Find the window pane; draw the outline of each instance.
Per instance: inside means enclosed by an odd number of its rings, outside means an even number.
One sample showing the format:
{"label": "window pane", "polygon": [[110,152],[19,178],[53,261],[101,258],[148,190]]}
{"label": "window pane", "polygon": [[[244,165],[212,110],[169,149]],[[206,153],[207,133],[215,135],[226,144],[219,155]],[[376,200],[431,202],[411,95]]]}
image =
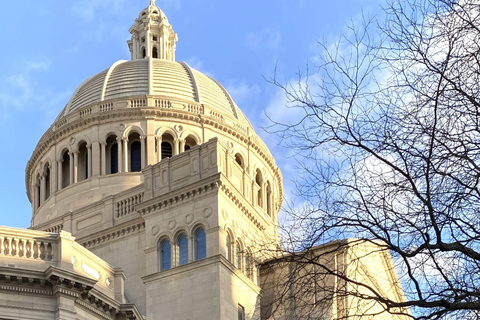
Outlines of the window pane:
{"label": "window pane", "polygon": [[199,260],[205,258],[206,256],[206,237],[205,230],[203,229],[198,229],[195,235],[195,260]]}
{"label": "window pane", "polygon": [[179,265],[183,265],[187,263],[188,263],[188,241],[187,236],[183,234],[183,235],[180,236],[178,240],[179,254]]}
{"label": "window pane", "polygon": [[161,145],[161,159],[168,158],[168,157],[172,157],[172,145],[168,142],[162,142]]}
{"label": "window pane", "polygon": [[137,172],[141,171],[141,143],[138,141],[134,141],[131,145],[131,152],[130,156],[131,166],[131,172]]}
{"label": "window pane", "polygon": [[161,248],[161,270],[165,270],[170,269],[171,265],[171,248],[170,241],[166,240],[162,243]]}

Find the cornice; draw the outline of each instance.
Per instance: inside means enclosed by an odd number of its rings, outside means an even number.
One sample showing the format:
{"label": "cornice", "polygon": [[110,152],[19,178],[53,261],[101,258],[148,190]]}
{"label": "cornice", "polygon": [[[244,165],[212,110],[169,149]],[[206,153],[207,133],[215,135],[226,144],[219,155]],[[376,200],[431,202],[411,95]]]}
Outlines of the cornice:
{"label": "cornice", "polygon": [[143,216],[147,215],[152,212],[170,207],[193,199],[198,196],[209,192],[213,190],[218,190],[218,183],[220,180],[221,173],[216,173],[216,174],[196,182],[191,185],[169,192],[168,194],[152,198],[137,205],[136,210]]}
{"label": "cornice", "polygon": [[129,235],[139,232],[145,228],[145,223],[142,218],[138,218],[127,222],[119,226],[107,229],[90,236],[78,239],[77,242],[81,244],[84,248],[90,249],[95,247],[123,237]]}

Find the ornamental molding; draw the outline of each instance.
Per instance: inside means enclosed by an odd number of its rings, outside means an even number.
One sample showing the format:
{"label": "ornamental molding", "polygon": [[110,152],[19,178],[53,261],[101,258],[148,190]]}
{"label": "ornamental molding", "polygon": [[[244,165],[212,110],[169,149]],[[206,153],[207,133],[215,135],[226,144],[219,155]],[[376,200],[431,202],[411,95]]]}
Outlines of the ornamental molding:
{"label": "ornamental molding", "polygon": [[130,224],[119,229],[112,231],[107,229],[103,231],[99,234],[98,233],[92,237],[85,238],[76,240],[77,242],[87,249],[96,247],[98,246],[120,238],[140,232],[145,229],[145,223],[143,220],[139,222],[138,220],[134,223],[129,222]]}
{"label": "ornamental molding", "polygon": [[218,184],[220,180],[218,178],[219,174],[215,174],[215,181],[211,181],[202,185],[198,186],[198,184],[194,189],[187,190],[173,196],[166,198],[162,198],[159,202],[158,197],[155,197],[140,204],[137,210],[142,216],[144,216],[159,210],[165,209],[172,206],[185,202],[192,200],[213,190],[214,191],[218,190]]}

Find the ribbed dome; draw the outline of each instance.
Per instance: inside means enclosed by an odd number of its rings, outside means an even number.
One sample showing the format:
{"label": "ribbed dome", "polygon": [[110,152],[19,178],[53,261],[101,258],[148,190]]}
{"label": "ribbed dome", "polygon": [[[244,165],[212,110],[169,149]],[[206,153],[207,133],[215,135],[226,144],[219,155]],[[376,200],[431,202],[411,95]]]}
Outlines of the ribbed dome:
{"label": "ribbed dome", "polygon": [[149,58],[130,61],[121,60],[115,63],[109,68],[85,80],[76,90],[67,105],[58,116],[57,120],[75,111],[94,103],[127,97],[151,95],[161,99],[177,101],[187,104],[191,103],[202,104],[224,117],[235,119],[246,125],[251,126],[247,119],[238,108],[226,90],[217,82],[211,78],[192,68],[183,62],[176,62],[160,59]]}

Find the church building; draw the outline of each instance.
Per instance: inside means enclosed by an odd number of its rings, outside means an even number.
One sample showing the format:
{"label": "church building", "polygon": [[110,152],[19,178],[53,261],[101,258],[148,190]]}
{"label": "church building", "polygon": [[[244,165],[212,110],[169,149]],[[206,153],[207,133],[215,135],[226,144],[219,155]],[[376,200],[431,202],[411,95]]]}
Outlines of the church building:
{"label": "church building", "polygon": [[[276,256],[280,245],[277,219],[283,197],[282,176],[269,150],[224,87],[212,78],[175,59],[177,36],[164,13],[151,0],[149,6],[140,12],[130,29],[131,37],[128,43],[132,59],[119,61],[80,84],[48,130],[42,136],[27,164],[25,181],[28,197],[32,205],[31,227],[26,230],[0,226],[0,319],[80,319],[149,319],[153,320],[198,319],[238,320],[249,319],[295,319],[291,312],[282,307],[282,317],[275,317],[271,306],[276,304],[271,287]],[[327,305],[329,319],[347,313],[346,304]],[[395,295],[403,297],[396,275],[392,272],[381,286],[396,288]],[[380,254],[378,270],[387,270],[392,258],[387,254]],[[261,287],[267,282],[270,290]]]}

